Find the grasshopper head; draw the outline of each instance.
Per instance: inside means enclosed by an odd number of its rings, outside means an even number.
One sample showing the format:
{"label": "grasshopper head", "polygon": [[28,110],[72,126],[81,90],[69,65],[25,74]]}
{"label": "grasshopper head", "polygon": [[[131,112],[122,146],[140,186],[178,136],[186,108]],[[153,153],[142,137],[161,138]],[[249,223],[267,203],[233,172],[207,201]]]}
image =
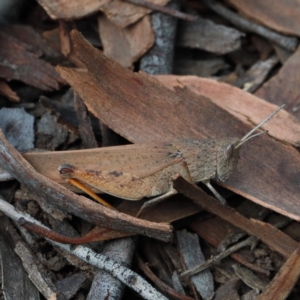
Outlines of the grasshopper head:
{"label": "grasshopper head", "polygon": [[217,156],[217,166],[216,179],[220,181],[226,181],[235,169],[237,165],[239,157],[239,152],[240,148],[236,146],[240,143],[240,139],[236,138],[224,138],[219,141],[219,144]]}
{"label": "grasshopper head", "polygon": [[240,148],[243,144],[251,139],[267,132],[268,131],[264,131],[257,133],[253,133],[258,129],[264,124],[280,110],[285,106],[283,105],[277,109],[264,120],[254,128],[247,133],[244,137],[240,139],[236,138],[225,138],[220,140],[218,149],[217,158],[217,166],[216,179],[222,181],[226,181],[235,169],[239,158],[239,152]]}

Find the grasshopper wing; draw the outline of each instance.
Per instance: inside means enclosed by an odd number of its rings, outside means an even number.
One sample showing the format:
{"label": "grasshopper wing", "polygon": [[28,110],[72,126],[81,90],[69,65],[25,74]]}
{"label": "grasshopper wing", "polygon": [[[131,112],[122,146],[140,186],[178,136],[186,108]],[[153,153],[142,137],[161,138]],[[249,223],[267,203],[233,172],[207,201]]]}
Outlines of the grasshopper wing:
{"label": "grasshopper wing", "polygon": [[48,152],[40,153],[27,153],[24,156],[33,166],[37,171],[50,178],[61,183],[65,182],[59,175],[57,168],[62,164],[67,164],[72,167],[64,170],[68,175],[63,177],[75,178],[101,191],[127,199],[134,200],[138,200],[146,196],[154,196],[158,194],[163,193],[169,188],[169,182],[165,182],[160,190],[153,192],[153,189],[160,178],[166,179],[168,174],[173,175],[179,172],[178,163],[182,161],[181,154],[170,144],[133,144],[135,145],[101,148],[75,151]]}

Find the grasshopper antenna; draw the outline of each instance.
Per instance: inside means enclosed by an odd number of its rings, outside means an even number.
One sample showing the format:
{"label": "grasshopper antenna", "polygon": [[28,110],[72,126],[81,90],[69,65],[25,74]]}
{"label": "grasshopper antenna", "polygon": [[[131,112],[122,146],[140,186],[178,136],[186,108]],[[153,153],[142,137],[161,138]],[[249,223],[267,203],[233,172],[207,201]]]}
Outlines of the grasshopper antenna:
{"label": "grasshopper antenna", "polygon": [[235,149],[239,148],[240,147],[247,141],[253,138],[254,137],[258,136],[267,132],[267,131],[260,132],[256,134],[252,135],[251,134],[261,127],[263,125],[268,121],[280,110],[286,105],[284,104],[281,106],[271,114],[264,120],[249,132],[242,138],[236,146]]}

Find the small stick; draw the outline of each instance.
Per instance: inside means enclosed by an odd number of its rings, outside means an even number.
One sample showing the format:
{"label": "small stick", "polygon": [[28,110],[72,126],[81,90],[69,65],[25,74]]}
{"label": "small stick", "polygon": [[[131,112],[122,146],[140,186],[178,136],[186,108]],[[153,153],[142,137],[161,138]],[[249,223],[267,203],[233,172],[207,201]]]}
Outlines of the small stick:
{"label": "small stick", "polygon": [[175,299],[182,300],[193,300],[193,298],[183,295],[177,293],[177,292],[162,281],[155,275],[149,267],[148,263],[144,263],[141,257],[138,254],[137,259],[139,268],[143,271],[148,278],[154,282],[157,286],[171,297]]}
{"label": "small stick", "polygon": [[[63,235],[57,233],[51,230],[32,222],[29,222],[25,219],[23,218],[18,221],[18,225],[19,225],[36,234],[43,237],[60,243],[69,244],[83,244],[91,242],[91,237],[89,236],[75,237],[70,237]],[[109,230],[102,231],[102,235],[110,231]]]}
{"label": "small stick", "polygon": [[202,2],[212,10],[219,14],[233,24],[242,29],[251,32],[255,33],[289,50],[294,51],[297,47],[298,43],[298,39],[294,37],[290,37],[282,35],[276,32],[254,22],[246,19],[240,16],[224,6],[218,3],[214,0],[202,0]]}
{"label": "small stick", "polygon": [[203,271],[208,268],[211,267],[216,264],[222,259],[230,255],[238,250],[247,246],[250,246],[258,239],[254,237],[250,237],[245,240],[241,242],[236,244],[225,251],[217,255],[206,261],[203,264],[199,265],[192,269],[185,271],[179,275],[179,279],[183,279]]}
{"label": "small stick", "polygon": [[137,5],[142,7],[149,8],[149,9],[161,12],[175,17],[186,21],[190,21],[192,22],[197,21],[198,17],[175,10],[168,7],[163,6],[159,5],[143,0],[122,0],[122,1]]}

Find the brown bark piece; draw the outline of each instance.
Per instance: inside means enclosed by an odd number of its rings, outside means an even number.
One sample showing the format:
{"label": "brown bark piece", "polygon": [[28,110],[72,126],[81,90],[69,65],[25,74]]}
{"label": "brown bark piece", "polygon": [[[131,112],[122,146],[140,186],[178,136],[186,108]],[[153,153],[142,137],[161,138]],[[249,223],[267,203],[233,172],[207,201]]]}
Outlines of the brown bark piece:
{"label": "brown bark piece", "polygon": [[275,0],[277,1],[269,0],[265,1],[255,0],[251,1],[241,0],[226,0],[231,4],[239,11],[262,24],[275,30],[287,34],[300,36],[300,22],[299,18],[300,10],[299,2],[296,0],[285,1]]}
{"label": "brown bark piece", "polygon": [[278,105],[281,103],[286,103],[285,109],[299,118],[300,118],[300,91],[299,84],[300,76],[299,72],[300,62],[300,47],[286,62],[275,76],[274,76],[261,87],[255,94],[256,96],[264,99],[270,102]]}
{"label": "brown bark piece", "polygon": [[[124,2],[121,0],[102,0],[102,3],[100,9],[107,17],[110,20],[119,27],[124,28],[129,25],[134,23],[140,19],[145,15],[150,13],[152,11],[149,9],[132,4]],[[168,3],[168,0],[150,0],[153,4],[164,5]]]}
{"label": "brown bark piece", "polygon": [[149,16],[145,16],[140,20],[134,24],[129,26],[125,28],[121,28],[117,26],[108,19],[105,15],[101,15],[98,19],[99,28],[99,32],[103,46],[104,54],[112,58],[123,66],[126,67],[131,67],[133,63],[146,53],[153,45],[154,41],[154,35]]}
{"label": "brown bark piece", "polygon": [[[153,141],[173,141],[191,138],[219,138],[233,136],[243,137],[252,127],[247,126],[203,96],[199,96],[186,89],[177,88],[175,93],[166,88],[148,75],[142,73],[137,74],[125,69],[102,54],[83,39],[79,33],[74,30],[71,34],[76,54],[88,68],[89,73],[79,72],[73,69],[59,68],[59,72],[82,98],[85,102],[89,110],[111,128],[128,139],[137,143]],[[229,180],[223,185],[255,202],[298,220],[300,220],[300,205],[298,200],[300,175],[298,168],[300,161],[298,153],[294,148],[283,145],[267,136],[263,136],[250,141],[243,147],[240,161],[236,170]]]}
{"label": "brown bark piece", "polygon": [[1,77],[10,80],[14,79],[19,80],[27,84],[46,91],[58,90],[60,86],[65,83],[51,65],[40,59],[39,59],[37,55],[27,51],[27,46],[5,33],[0,31],[0,43],[6,47],[0,47],[0,52],[1,62],[0,71]]}
{"label": "brown bark piece", "polygon": [[267,286],[265,291],[260,295],[258,296],[257,300],[283,300],[287,298],[299,277],[300,273],[300,247],[298,246],[285,263],[273,279],[271,283]]}
{"label": "brown bark piece", "polygon": [[[254,124],[258,124],[275,110],[277,107],[269,103],[240,89],[227,84],[210,79],[193,76],[160,75],[155,77],[158,79],[169,88],[174,89],[174,86],[180,82],[197,94],[205,96],[209,98],[216,104],[229,112],[242,121],[252,126]],[[283,110],[273,117],[271,121],[266,123],[263,127],[264,130],[268,130],[268,133],[278,139],[296,146],[300,146],[300,123],[284,110]],[[282,103],[275,103],[282,105],[286,98],[282,98]]]}
{"label": "brown bark piece", "polygon": [[14,38],[25,47],[28,51],[40,56],[46,57],[48,59],[57,59],[62,57],[61,53],[53,48],[48,41],[30,26],[26,26],[22,24],[23,25],[1,25],[0,30],[6,34]]}
{"label": "brown bark piece", "polygon": [[63,19],[68,20],[81,18],[91,14],[99,10],[102,2],[98,0],[71,1],[67,0],[55,0],[51,1],[43,0],[38,0],[38,2],[45,10],[51,18],[55,20],[59,19]]}

